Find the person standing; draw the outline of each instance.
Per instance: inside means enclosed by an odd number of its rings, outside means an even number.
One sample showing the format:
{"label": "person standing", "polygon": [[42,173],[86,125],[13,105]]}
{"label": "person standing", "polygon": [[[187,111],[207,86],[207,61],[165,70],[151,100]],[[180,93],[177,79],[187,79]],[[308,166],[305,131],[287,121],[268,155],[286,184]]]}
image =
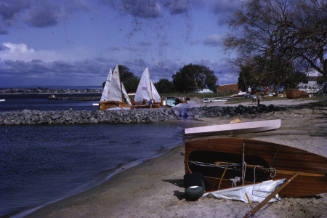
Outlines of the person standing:
{"label": "person standing", "polygon": [[261,105],[260,104],[261,99],[261,95],[259,94],[258,93],[256,98],[257,100],[257,106]]}

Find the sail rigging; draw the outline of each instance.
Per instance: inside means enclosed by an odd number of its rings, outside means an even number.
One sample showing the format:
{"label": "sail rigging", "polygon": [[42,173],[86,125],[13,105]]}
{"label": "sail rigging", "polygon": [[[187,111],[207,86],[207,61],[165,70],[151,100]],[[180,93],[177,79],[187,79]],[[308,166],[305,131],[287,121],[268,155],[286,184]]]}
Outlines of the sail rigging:
{"label": "sail rigging", "polygon": [[102,107],[104,109],[108,109],[106,108],[111,107],[115,106],[114,101],[116,104],[119,103],[120,107],[125,107],[127,106],[122,106],[124,103],[124,99],[126,102],[128,107],[132,105],[128,95],[124,86],[120,80],[119,66],[117,65],[116,65],[113,72],[112,69],[110,69],[102,94],[100,101],[100,110],[102,105],[108,105]]}
{"label": "sail rigging", "polygon": [[143,100],[144,100],[148,101],[153,100],[156,102],[161,102],[161,98],[153,83],[153,82],[150,78],[149,68],[145,68],[144,72],[143,72],[138,86],[136,91],[135,98],[134,97],[135,102],[143,102]]}

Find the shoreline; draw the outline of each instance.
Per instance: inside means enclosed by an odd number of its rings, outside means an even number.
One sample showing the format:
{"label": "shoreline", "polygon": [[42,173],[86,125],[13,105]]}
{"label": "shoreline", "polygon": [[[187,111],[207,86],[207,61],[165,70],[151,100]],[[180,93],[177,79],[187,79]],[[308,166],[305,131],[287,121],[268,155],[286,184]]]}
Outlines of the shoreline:
{"label": "shoreline", "polygon": [[155,159],[166,154],[170,152],[178,147],[180,147],[183,145],[175,145],[175,146],[168,148],[168,147],[162,150],[160,150],[152,156],[147,158],[140,159],[125,163],[126,164],[120,164],[118,165],[114,168],[107,170],[106,169],[107,173],[106,174],[100,177],[104,177],[101,179],[95,178],[91,181],[76,188],[66,195],[63,196],[53,200],[49,201],[37,206],[16,211],[12,211],[11,213],[3,215],[5,216],[3,217],[10,217],[15,218],[24,217],[47,206],[55,203],[72,197],[88,191],[107,182],[115,176],[125,171],[138,166],[149,160]]}
{"label": "shoreline", "polygon": [[[132,217],[185,217],[196,216],[215,217],[219,216],[242,217],[250,209],[248,204],[236,201],[202,198],[195,202],[188,202],[183,199],[183,183],[184,167],[183,146],[178,146],[165,154],[124,171],[114,176],[108,181],[87,191],[47,206],[33,213],[28,217]],[[282,128],[275,131],[227,136],[228,137],[244,137],[273,142],[292,146],[325,156],[327,156],[327,148],[326,144],[327,138],[327,110],[325,106],[320,108],[311,108],[293,109],[285,111],[265,113],[255,117],[255,119],[265,119],[278,117],[282,119]],[[316,197],[310,198],[286,198],[268,205],[257,213],[256,217],[285,217],[289,216],[302,217],[312,216],[325,217],[324,211],[327,211],[327,192]],[[198,123],[208,123],[227,122],[231,117],[219,117],[198,119]],[[241,118],[247,120],[253,120],[253,118],[246,116]]]}

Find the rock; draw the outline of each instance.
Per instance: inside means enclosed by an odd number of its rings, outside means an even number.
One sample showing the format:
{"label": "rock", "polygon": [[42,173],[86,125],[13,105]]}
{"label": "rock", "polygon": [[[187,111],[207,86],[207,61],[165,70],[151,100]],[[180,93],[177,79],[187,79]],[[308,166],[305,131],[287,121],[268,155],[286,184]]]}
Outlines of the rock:
{"label": "rock", "polygon": [[17,125],[26,124],[30,125],[37,124],[46,124],[50,125],[54,124],[83,124],[110,123],[114,124],[119,123],[144,123],[182,119],[198,119],[202,117],[212,117],[227,116],[231,117],[236,115],[264,113],[288,109],[285,107],[281,107],[270,105],[269,106],[261,105],[258,107],[254,106],[220,107],[222,106],[208,107],[182,108],[170,108],[148,109],[125,110],[111,111],[99,111],[101,110],[91,111],[84,110],[78,111],[73,110],[59,111],[48,111],[28,110],[5,112],[0,112],[0,125]]}

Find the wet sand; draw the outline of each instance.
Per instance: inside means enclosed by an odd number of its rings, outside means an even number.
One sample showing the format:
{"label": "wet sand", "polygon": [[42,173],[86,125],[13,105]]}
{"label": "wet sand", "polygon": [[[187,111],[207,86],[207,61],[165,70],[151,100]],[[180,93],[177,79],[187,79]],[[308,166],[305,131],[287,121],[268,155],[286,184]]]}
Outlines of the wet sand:
{"label": "wet sand", "polygon": [[[181,145],[160,157],[147,161],[136,167],[127,170],[115,176],[107,182],[91,190],[47,206],[31,214],[30,217],[243,217],[250,209],[249,204],[237,201],[208,198],[202,198],[194,202],[188,202],[183,197],[184,190],[183,186],[184,166],[183,146]],[[269,132],[235,135],[229,137],[243,137],[274,142],[300,148],[327,157],[327,106],[319,106],[315,107],[289,110],[256,115],[240,116],[241,120],[246,121],[268,119],[282,119],[282,128]],[[327,217],[327,193],[316,196],[305,198],[285,198],[278,202],[269,204],[256,213],[256,217]],[[231,121],[231,117],[205,118],[197,121],[194,125],[215,124],[227,123]]]}

